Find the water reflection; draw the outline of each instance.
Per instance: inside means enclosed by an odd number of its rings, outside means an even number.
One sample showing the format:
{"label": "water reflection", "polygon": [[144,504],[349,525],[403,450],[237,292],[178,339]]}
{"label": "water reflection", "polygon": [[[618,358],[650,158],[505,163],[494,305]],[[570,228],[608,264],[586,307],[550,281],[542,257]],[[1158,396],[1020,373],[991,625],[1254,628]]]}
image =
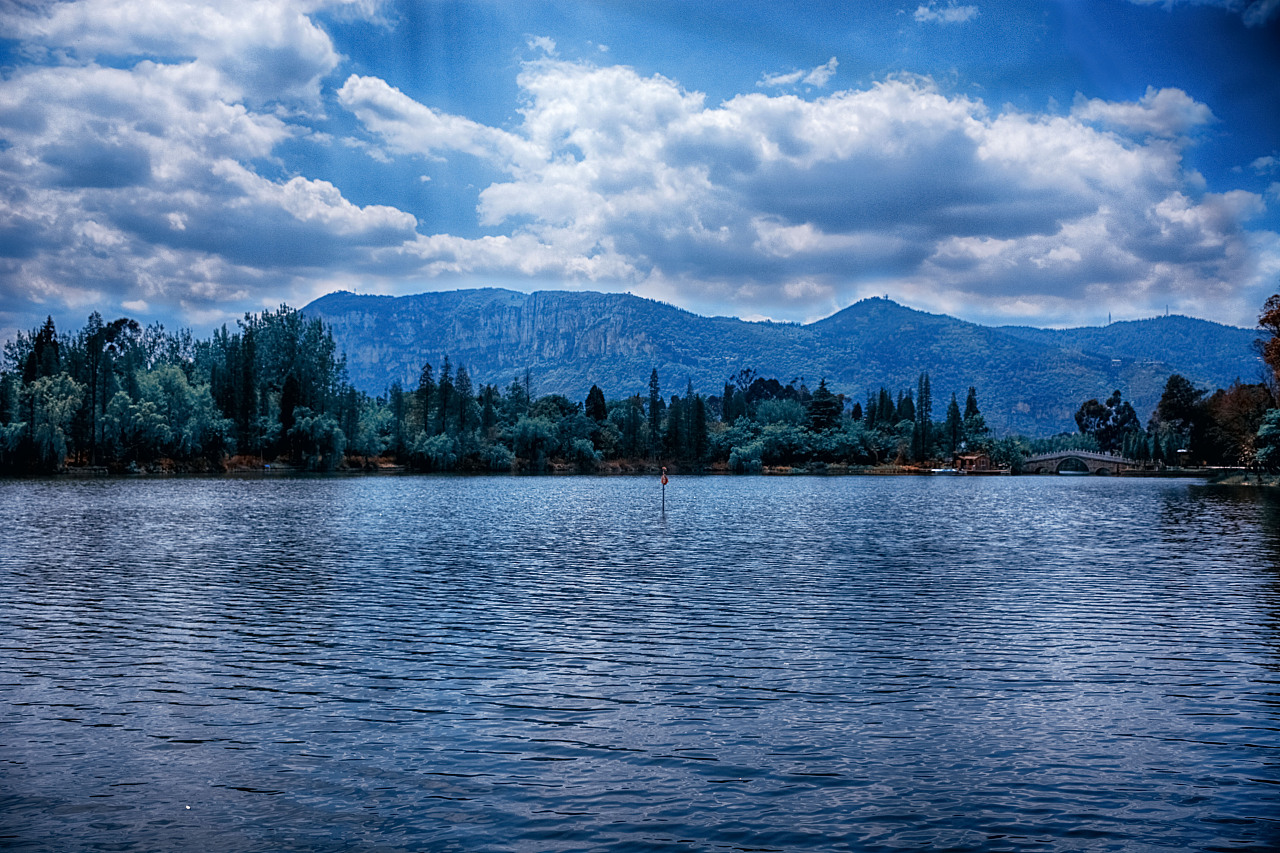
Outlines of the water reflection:
{"label": "water reflection", "polygon": [[673,478],[664,515],[652,479],[408,478],[0,483],[0,633],[2,834],[21,849],[395,849],[1010,849],[1248,848],[1277,841],[1277,501],[1267,493],[1178,483],[1086,478]]}

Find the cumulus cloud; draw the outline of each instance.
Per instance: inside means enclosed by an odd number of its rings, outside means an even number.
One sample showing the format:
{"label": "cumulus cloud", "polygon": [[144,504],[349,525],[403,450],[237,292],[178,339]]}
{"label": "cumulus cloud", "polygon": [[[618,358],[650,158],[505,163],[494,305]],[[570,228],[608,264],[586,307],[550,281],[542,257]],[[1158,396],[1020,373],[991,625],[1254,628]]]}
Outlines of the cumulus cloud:
{"label": "cumulus cloud", "polygon": [[222,90],[260,103],[287,98],[317,98],[320,79],[335,68],[340,59],[328,35],[306,14],[320,4],[298,0],[226,0],[215,5],[199,0],[82,0],[49,4],[30,14],[15,9],[0,15],[0,21],[12,35],[51,50],[57,50],[86,62],[101,56],[188,56],[220,73]]}
{"label": "cumulus cloud", "polygon": [[1174,88],[1156,89],[1150,86],[1138,102],[1108,102],[1096,99],[1086,99],[1078,93],[1071,114],[1082,121],[1100,123],[1128,131],[1164,137],[1184,136],[1198,127],[1217,120],[1208,106],[1193,99],[1182,90]]}
{"label": "cumulus cloud", "polygon": [[[317,80],[336,66],[337,58],[326,35],[303,13],[316,4],[265,2],[208,6],[178,2],[128,4],[90,0],[79,4],[52,4],[41,15],[6,13],[6,19],[33,45],[66,51],[61,62],[13,70],[0,87],[0,269],[1,289],[31,303],[77,308],[87,303],[102,310],[178,310],[189,316],[229,310],[232,315],[268,281],[287,283],[329,263],[359,264],[379,248],[413,241],[417,223],[413,216],[385,205],[353,205],[333,184],[300,176],[265,178],[251,164],[272,162],[279,145],[311,132],[277,114],[286,101],[292,111],[318,105]],[[95,63],[98,52],[112,55],[112,68]],[[221,42],[223,38],[241,40],[238,53]],[[254,100],[273,104],[268,112],[254,107]],[[278,303],[282,294],[272,293],[266,304]]]}
{"label": "cumulus cloud", "polygon": [[914,13],[914,19],[921,23],[957,24],[966,22],[976,17],[979,13],[978,7],[971,5],[957,5],[952,3],[942,6],[933,3],[918,6]]}
{"label": "cumulus cloud", "polygon": [[[365,125],[390,145],[422,153],[449,149],[486,157],[507,176],[480,191],[479,222],[506,234],[471,241],[444,234],[417,240],[411,251],[430,274],[513,273],[626,283],[639,292],[683,293],[688,301],[737,300],[742,309],[814,313],[817,301],[841,303],[894,280],[920,304],[941,309],[963,303],[968,315],[1015,316],[1032,299],[1043,299],[1062,320],[1095,310],[1098,304],[1205,307],[1257,283],[1259,241],[1243,225],[1263,210],[1261,197],[1247,192],[1204,194],[1168,139],[1212,120],[1209,110],[1178,90],[1151,90],[1136,104],[1081,100],[1068,116],[997,113],[978,100],[941,93],[928,78],[905,76],[811,100],[789,95],[744,94],[717,105],[661,76],[643,77],[629,68],[545,60],[527,64],[518,79],[525,98],[520,125],[501,132],[502,143],[475,143],[482,130],[434,111],[423,127],[463,127],[445,143],[424,143],[433,133],[408,133],[383,110]],[[395,116],[418,114],[401,94]]]}
{"label": "cumulus cloud", "polygon": [[[1133,103],[1078,98],[1068,115],[991,108],[980,99],[941,91],[928,77],[893,76],[859,89],[827,91],[839,62],[764,78],[757,89],[716,103],[668,78],[622,66],[561,60],[550,39],[530,38],[538,57],[520,66],[512,118],[499,127],[415,98],[378,76],[345,73],[328,37],[310,16],[317,0],[265,0],[207,8],[189,0],[131,6],[111,0],[86,0],[4,20],[21,30],[24,50],[48,49],[50,61],[17,68],[0,83],[0,323],[15,305],[180,308],[186,318],[208,318],[369,282],[410,290],[435,276],[466,283],[480,276],[625,289],[695,306],[796,318],[813,317],[887,288],[917,306],[990,319],[1020,317],[1038,304],[1037,323],[1087,320],[1112,303],[1130,314],[1168,304],[1191,313],[1249,318],[1280,257],[1280,237],[1246,228],[1275,193],[1209,192],[1181,160],[1186,139],[1214,119],[1210,109],[1179,89],[1150,89]],[[281,153],[302,142],[352,147],[414,178],[424,162],[461,159],[478,168],[473,229],[452,234],[378,199],[375,184],[357,204],[333,181],[306,174]],[[327,138],[312,127],[327,110],[358,130],[346,138]],[[973,16],[977,7],[929,6],[928,15]],[[244,50],[226,48],[215,30],[242,38]],[[1266,156],[1251,165],[1260,175],[1275,166]]]}
{"label": "cumulus cloud", "polygon": [[358,117],[365,126],[384,140],[395,153],[434,156],[441,152],[454,151],[507,163],[525,162],[543,159],[543,155],[527,141],[504,131],[486,126],[465,118],[440,112],[414,101],[381,79],[351,75],[337,93],[339,102]]}

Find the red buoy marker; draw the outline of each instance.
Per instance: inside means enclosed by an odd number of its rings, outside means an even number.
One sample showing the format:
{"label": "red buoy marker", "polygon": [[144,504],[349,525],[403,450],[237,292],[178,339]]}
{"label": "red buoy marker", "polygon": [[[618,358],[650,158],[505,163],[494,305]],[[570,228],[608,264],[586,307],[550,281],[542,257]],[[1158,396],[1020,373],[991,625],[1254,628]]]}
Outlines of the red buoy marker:
{"label": "red buoy marker", "polygon": [[661,482],[662,488],[662,511],[665,515],[665,488],[668,482],[667,469],[664,465],[662,468]]}

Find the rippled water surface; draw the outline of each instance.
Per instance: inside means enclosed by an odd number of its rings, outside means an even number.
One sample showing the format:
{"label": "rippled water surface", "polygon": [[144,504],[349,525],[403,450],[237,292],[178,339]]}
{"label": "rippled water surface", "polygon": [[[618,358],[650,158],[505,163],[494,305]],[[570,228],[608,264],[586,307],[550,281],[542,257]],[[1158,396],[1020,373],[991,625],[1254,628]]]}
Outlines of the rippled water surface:
{"label": "rippled water surface", "polygon": [[1275,495],[1174,481],[1078,478],[672,478],[664,517],[653,479],[378,478],[0,482],[0,847],[17,850],[1021,850],[1280,849],[1280,505]]}

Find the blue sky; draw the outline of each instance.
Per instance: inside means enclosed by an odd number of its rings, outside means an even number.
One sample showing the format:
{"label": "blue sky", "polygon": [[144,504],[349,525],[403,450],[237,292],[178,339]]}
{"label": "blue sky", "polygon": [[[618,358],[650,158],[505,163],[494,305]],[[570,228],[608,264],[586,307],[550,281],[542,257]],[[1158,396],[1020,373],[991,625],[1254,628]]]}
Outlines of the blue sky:
{"label": "blue sky", "polygon": [[207,331],[250,310],[305,302],[335,289],[394,294],[483,286],[627,291],[709,314],[805,321],[823,317],[868,295],[887,295],[909,306],[993,324],[1082,325],[1175,312],[1249,326],[1280,275],[1280,0],[859,3],[495,2],[329,0],[26,0],[0,8],[0,199],[0,338],[53,316],[63,328],[78,327],[90,311]]}

